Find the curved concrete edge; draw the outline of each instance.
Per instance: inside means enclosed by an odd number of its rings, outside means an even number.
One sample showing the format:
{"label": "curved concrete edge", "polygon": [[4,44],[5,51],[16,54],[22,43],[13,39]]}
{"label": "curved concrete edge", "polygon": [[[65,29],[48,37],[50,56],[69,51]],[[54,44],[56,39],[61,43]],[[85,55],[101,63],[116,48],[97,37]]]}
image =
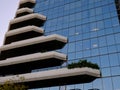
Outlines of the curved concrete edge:
{"label": "curved concrete edge", "polygon": [[[87,67],[83,67],[85,68],[78,68],[70,69],[64,68],[52,70],[46,71],[44,71],[32,73],[23,74],[10,76],[0,77],[0,84],[3,84],[5,81],[12,80],[16,83],[23,82],[27,82],[34,81],[43,80],[52,79],[66,77],[74,76],[81,75],[87,75],[92,76],[97,78],[101,77],[100,74],[100,70],[89,68]],[[20,77],[24,77],[26,79],[22,81],[21,82]]]}
{"label": "curved concrete edge", "polygon": [[43,60],[51,58],[54,58],[65,61],[67,60],[67,56],[64,54],[58,52],[52,51],[50,52],[41,53],[37,53],[26,55],[20,56],[12,58],[9,58],[5,60],[0,61],[0,67],[5,66],[17,64],[29,62]]}
{"label": "curved concrete edge", "polygon": [[8,50],[11,49],[25,46],[30,45],[41,43],[50,41],[55,40],[60,41],[66,43],[67,43],[67,38],[63,36],[55,34],[47,36],[34,37],[36,38],[34,38],[25,40],[14,42],[10,44],[4,45],[0,47],[0,51]]}
{"label": "curved concrete edge", "polygon": [[30,14],[16,18],[10,21],[10,24],[12,24],[20,22],[31,19],[36,18],[43,20],[46,20],[46,16],[42,15],[43,14],[34,13],[32,14]]}
{"label": "curved concrete edge", "polygon": [[29,8],[20,8],[22,9],[18,9],[16,13],[16,15],[21,13],[26,12],[33,13],[33,10]]}
{"label": "curved concrete edge", "polygon": [[27,27],[23,27],[18,29],[11,30],[6,33],[6,37],[15,35],[27,32],[31,31],[35,31],[39,33],[44,33],[44,30],[42,28],[35,26],[25,26]]}
{"label": "curved concrete edge", "polygon": [[19,4],[22,4],[27,2],[36,3],[36,0],[20,0]]}

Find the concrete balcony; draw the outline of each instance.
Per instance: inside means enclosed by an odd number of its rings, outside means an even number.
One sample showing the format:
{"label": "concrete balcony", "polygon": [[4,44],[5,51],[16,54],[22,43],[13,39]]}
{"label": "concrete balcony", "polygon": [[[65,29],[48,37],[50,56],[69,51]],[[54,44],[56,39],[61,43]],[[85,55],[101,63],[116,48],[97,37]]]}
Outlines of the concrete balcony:
{"label": "concrete balcony", "polygon": [[34,13],[33,12],[33,10],[29,8],[20,8],[22,9],[18,9],[15,16],[18,17],[26,15]]}
{"label": "concrete balcony", "polygon": [[10,21],[9,30],[11,30],[23,27],[31,25],[38,26],[39,27],[43,25],[46,19],[46,16],[40,14],[34,13],[35,14],[31,14],[20,17],[14,19]]}
{"label": "concrete balcony", "polygon": [[31,54],[39,52],[44,52],[53,50],[60,49],[67,43],[67,38],[63,36],[55,34],[47,36],[42,36],[30,39],[20,41],[16,42],[14,42],[10,44],[5,45],[0,48],[1,53],[0,56],[0,60],[3,60],[7,58],[19,56],[24,55]]}
{"label": "concrete balcony", "polygon": [[33,8],[36,2],[36,0],[21,0],[19,4],[19,7],[17,8],[25,8],[23,7]]}
{"label": "concrete balcony", "polygon": [[67,56],[64,54],[53,51],[49,52],[41,53],[38,53],[32,54],[20,56],[12,58],[9,58],[5,60],[0,61],[0,71],[3,71],[1,72],[0,73],[0,75],[4,75],[15,74],[25,73],[29,73],[34,69],[46,68],[49,67],[58,66],[67,61]]}
{"label": "concrete balcony", "polygon": [[12,30],[7,32],[6,35],[5,44],[10,44],[10,43],[18,41],[27,39],[37,37],[43,35],[44,31],[42,28],[35,26],[28,26],[24,27],[17,29]]}
{"label": "concrete balcony", "polygon": [[[71,84],[86,83],[93,81],[95,79],[100,77],[100,70],[90,68],[84,67],[86,68],[79,68],[69,69],[65,68],[52,70],[46,71],[37,72],[33,73],[21,74],[20,73],[19,78],[18,75],[9,76],[1,77],[0,78],[0,84],[2,84],[6,81],[10,79],[11,79],[16,83],[18,83],[25,82],[23,83],[29,86],[29,88],[38,88],[45,87],[54,86],[67,85]],[[25,79],[26,80],[22,81],[19,79],[20,77],[24,77]]]}

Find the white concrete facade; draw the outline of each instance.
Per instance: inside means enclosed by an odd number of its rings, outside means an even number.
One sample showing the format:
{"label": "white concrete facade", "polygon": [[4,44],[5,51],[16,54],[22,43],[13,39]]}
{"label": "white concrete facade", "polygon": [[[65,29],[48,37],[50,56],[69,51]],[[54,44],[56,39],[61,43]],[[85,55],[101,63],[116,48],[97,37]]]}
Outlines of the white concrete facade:
{"label": "white concrete facade", "polygon": [[[0,77],[0,84],[2,84],[7,81],[9,80],[13,80],[15,83],[24,82],[38,81],[41,80],[53,79],[58,78],[66,77],[80,75],[89,75],[94,77],[98,77],[96,78],[100,77],[100,71],[99,70],[85,67],[83,68],[78,68],[70,69],[64,68],[52,70],[45,71],[32,73],[23,74],[10,76]],[[20,78],[20,77],[24,77],[25,80],[21,81]]]}
{"label": "white concrete facade", "polygon": [[33,9],[27,8],[20,8],[22,9],[18,9],[16,13],[16,15],[22,13],[26,12],[33,13]]}
{"label": "white concrete facade", "polygon": [[24,27],[16,29],[11,30],[6,33],[6,37],[15,35],[27,32],[32,31],[34,31],[40,33],[44,33],[44,30],[42,28],[35,26],[27,26],[25,27]]}
{"label": "white concrete facade", "polygon": [[13,24],[21,22],[28,20],[33,19],[35,18],[40,19],[45,21],[46,20],[46,16],[45,16],[41,14],[34,13],[27,15],[16,18],[10,21],[10,25]]}
{"label": "white concrete facade", "polygon": [[36,0],[20,0],[19,5],[27,2],[36,3]]}
{"label": "white concrete facade", "polygon": [[52,35],[47,36],[43,36],[37,37],[31,39],[23,40],[15,42],[5,45],[4,45],[0,47],[0,51],[2,51],[16,48],[23,47],[28,45],[39,44],[37,43],[42,43],[55,40],[62,42],[67,43],[67,38],[63,36],[55,34]]}
{"label": "white concrete facade", "polygon": [[10,58],[5,59],[7,60],[1,60],[0,63],[0,67],[5,66],[18,64],[23,63],[35,61],[39,61],[42,60],[40,61],[51,58],[55,58],[60,60],[65,61],[67,60],[67,56],[64,54],[58,52],[52,51],[50,52],[41,53],[37,53],[26,55],[21,56]]}

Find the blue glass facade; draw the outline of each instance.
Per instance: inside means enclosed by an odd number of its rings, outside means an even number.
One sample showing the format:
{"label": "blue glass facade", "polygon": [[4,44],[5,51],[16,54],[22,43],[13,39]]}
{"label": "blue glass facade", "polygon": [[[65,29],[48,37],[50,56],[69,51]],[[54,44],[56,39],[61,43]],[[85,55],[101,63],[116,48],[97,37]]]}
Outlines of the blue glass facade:
{"label": "blue glass facade", "polygon": [[120,31],[119,16],[117,12],[116,3],[115,5],[115,0],[36,0],[36,5],[34,8],[34,12],[42,14],[46,16],[47,16],[47,20],[44,25],[43,27],[45,30],[45,35],[56,34],[54,33],[59,34],[68,37],[68,44],[62,49],[57,51],[64,53],[68,55],[68,62],[59,67],[57,67],[42,69],[44,70],[56,68],[60,68],[65,67],[68,63],[75,62],[76,62],[82,59],[85,59],[94,63],[97,63],[100,67],[102,74],[102,78],[99,78],[90,83],[86,83],[80,84],[61,86],[51,87],[36,89],[37,90],[120,90]]}

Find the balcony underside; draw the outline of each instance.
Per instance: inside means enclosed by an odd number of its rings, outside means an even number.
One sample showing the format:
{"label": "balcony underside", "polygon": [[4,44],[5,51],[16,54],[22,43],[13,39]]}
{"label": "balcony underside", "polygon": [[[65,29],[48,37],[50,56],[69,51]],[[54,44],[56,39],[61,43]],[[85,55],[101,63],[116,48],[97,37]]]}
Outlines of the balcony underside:
{"label": "balcony underside", "polygon": [[49,87],[54,86],[67,85],[71,84],[86,83],[93,81],[95,79],[100,77],[100,71],[95,69],[87,68],[81,68],[71,69],[63,68],[61,69],[51,70],[47,71],[43,71],[34,73],[28,74],[19,75],[19,77],[23,77],[26,79],[23,81],[19,81],[19,78],[14,76],[2,77],[0,79],[1,79],[0,83],[2,84],[4,81],[14,77],[14,81],[16,81],[16,83],[25,82],[23,83],[29,86],[29,88],[36,88]]}
{"label": "balcony underside", "polygon": [[16,15],[16,19],[18,17],[24,16],[32,13],[28,12],[22,12],[24,13],[20,13]]}
{"label": "balcony underside", "polygon": [[19,5],[19,9],[22,8],[28,7],[29,8],[33,8],[35,5],[35,3],[29,2],[24,2],[26,3],[22,3]]}
{"label": "balcony underside", "polygon": [[18,34],[27,33],[25,32],[35,31],[39,33],[43,34],[44,30],[42,28],[35,26],[31,25],[33,26],[27,26],[22,28],[16,29],[12,29],[14,30],[9,31],[6,33],[6,37],[13,36]]}
{"label": "balcony underside", "polygon": [[7,58],[19,56],[24,55],[35,53],[40,52],[44,52],[53,50],[60,49],[64,46],[65,43],[55,40],[47,42],[36,44],[35,44],[27,46],[16,48],[8,50],[2,51],[0,56],[0,60],[3,60]]}
{"label": "balcony underside", "polygon": [[1,61],[0,62],[0,71],[3,71],[1,72],[0,73],[0,75],[8,75],[13,74],[11,75],[17,74],[30,73],[33,69],[37,69],[50,67],[62,65],[61,64],[66,61],[66,56],[67,55],[56,52],[47,52],[45,53],[39,53],[27,55],[17,57],[13,58],[9,58],[5,60]]}
{"label": "balcony underside", "polygon": [[17,23],[10,25],[10,30],[11,30],[23,27],[31,25],[38,26],[38,27],[43,26],[44,22],[43,20],[37,18],[33,18],[33,19],[28,20]]}
{"label": "balcony underside", "polygon": [[29,89],[38,88],[50,87],[55,86],[61,86],[65,85],[78,84],[87,83],[91,82],[97,78],[92,76],[86,75],[79,75],[81,76],[77,75],[79,76],[73,76],[60,78],[54,79],[45,80],[37,81],[30,82],[26,82],[25,85],[29,87]]}
{"label": "balcony underside", "polygon": [[41,36],[42,35],[44,34],[42,33],[40,33],[32,30],[32,31],[27,32],[18,34],[16,35],[11,36],[7,37],[6,37],[5,41],[5,45],[7,44],[11,44],[10,43],[18,41],[32,38]]}
{"label": "balcony underside", "polygon": [[33,13],[35,14],[31,14],[20,17],[14,19],[10,21],[10,25],[9,30],[11,30],[19,28],[28,26],[32,25],[40,27],[41,25],[42,27],[44,23],[46,19],[47,18],[43,15],[39,15],[41,14]]}
{"label": "balcony underside", "polygon": [[5,45],[0,48],[1,53],[0,56],[0,60],[5,60],[7,58],[19,56],[24,55],[31,54],[39,52],[45,52],[53,50],[60,49],[67,43],[67,38],[63,36],[55,34],[47,36],[42,36],[30,39],[20,41]]}
{"label": "balcony underside", "polygon": [[34,13],[33,12],[33,10],[28,8],[24,8],[17,10],[16,15],[16,17],[18,17],[26,15]]}

